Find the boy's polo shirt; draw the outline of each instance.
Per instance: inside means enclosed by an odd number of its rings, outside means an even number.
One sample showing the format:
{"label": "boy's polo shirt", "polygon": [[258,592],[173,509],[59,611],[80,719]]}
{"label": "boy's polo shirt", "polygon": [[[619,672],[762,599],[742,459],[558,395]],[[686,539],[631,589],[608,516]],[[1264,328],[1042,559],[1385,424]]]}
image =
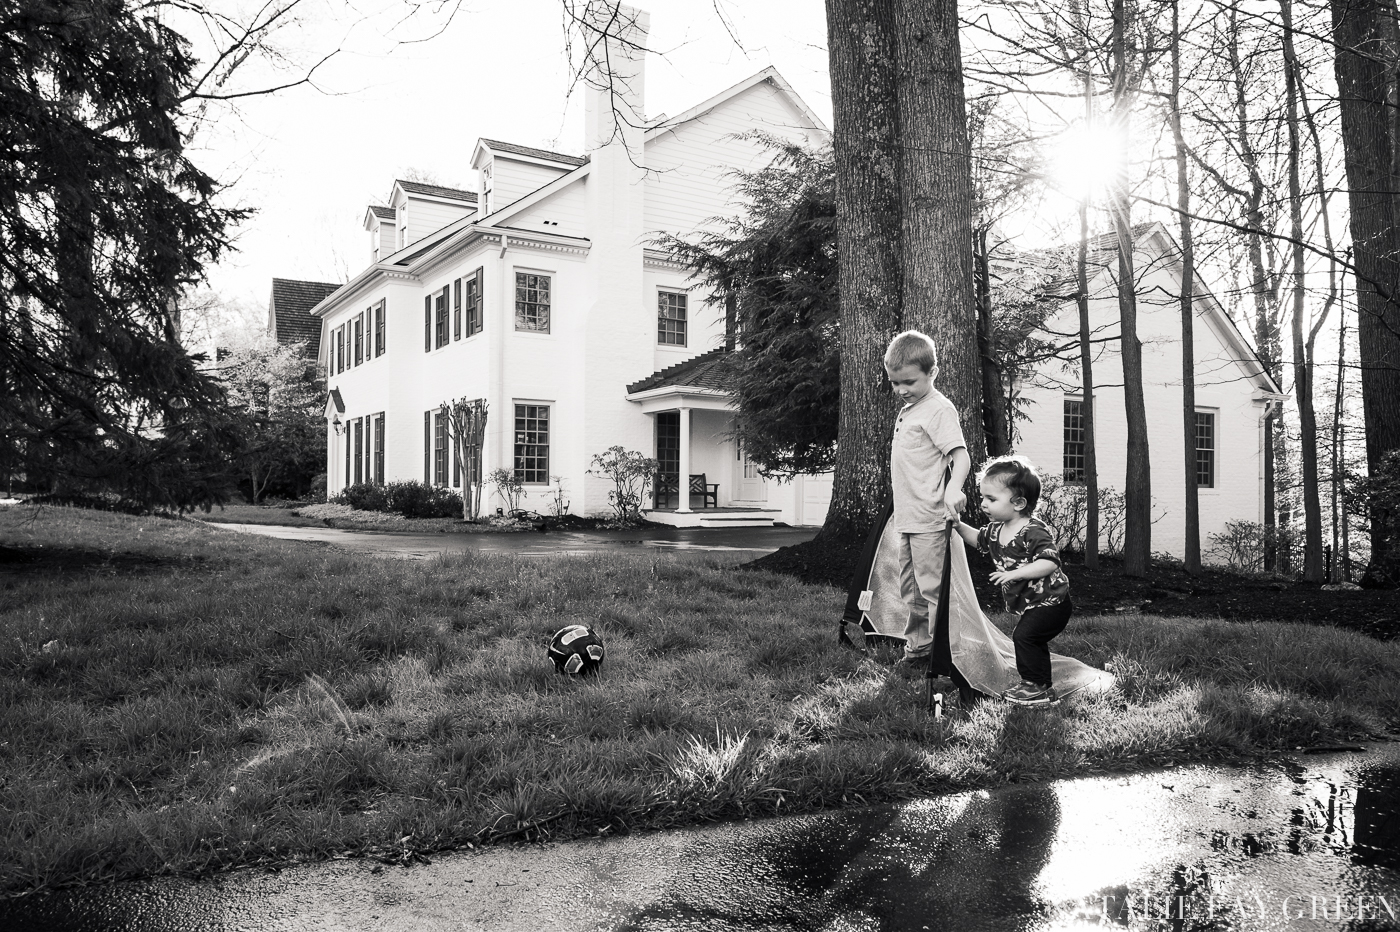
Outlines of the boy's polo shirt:
{"label": "boy's polo shirt", "polygon": [[891,448],[891,476],[894,506],[892,518],[893,529],[902,533],[928,533],[942,530],[945,522],[943,492],[952,453],[966,445],[956,411],[951,402],[935,388],[921,399],[904,406],[898,414]]}

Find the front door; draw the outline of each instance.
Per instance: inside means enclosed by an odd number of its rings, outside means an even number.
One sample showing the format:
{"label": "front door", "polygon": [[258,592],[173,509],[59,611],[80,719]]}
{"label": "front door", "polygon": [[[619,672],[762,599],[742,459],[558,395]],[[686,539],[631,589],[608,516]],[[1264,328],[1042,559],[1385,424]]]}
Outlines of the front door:
{"label": "front door", "polygon": [[737,491],[736,499],[745,502],[767,502],[767,492],[766,483],[759,474],[756,465],[750,461],[743,451],[741,445],[736,442],[736,478],[735,487]]}

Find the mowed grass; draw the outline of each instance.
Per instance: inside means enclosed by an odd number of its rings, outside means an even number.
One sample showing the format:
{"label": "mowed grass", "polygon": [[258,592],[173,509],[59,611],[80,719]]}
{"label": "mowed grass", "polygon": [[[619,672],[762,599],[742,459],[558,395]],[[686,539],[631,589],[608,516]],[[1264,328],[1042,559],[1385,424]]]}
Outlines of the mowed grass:
{"label": "mowed grass", "polygon": [[[91,560],[0,564],[0,891],[12,893],[78,882],[355,854],[407,861],[436,850],[518,839],[556,839],[884,801],[964,788],[1204,759],[1242,759],[1384,732],[1400,724],[1400,647],[1335,629],[1144,617],[1078,618],[1055,648],[1117,673],[1117,689],[1041,711],[985,702],[967,718],[938,723],[923,709],[923,681],[902,679],[876,658],[837,647],[835,633],[842,593],[732,566],[613,555],[545,560],[474,555],[419,563],[357,556],[221,531],[196,522],[0,507],[0,545],[38,553],[83,547]],[[544,655],[550,634],[573,621],[595,625],[609,649],[602,677],[578,680],[557,676]]]}

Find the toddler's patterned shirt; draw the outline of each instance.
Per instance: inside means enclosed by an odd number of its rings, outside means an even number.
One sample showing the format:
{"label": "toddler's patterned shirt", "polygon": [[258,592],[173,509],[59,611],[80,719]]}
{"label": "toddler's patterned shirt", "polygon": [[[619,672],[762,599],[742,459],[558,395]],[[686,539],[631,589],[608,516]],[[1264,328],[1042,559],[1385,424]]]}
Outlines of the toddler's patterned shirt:
{"label": "toddler's patterned shirt", "polygon": [[1057,567],[1050,575],[1030,580],[1018,580],[1001,585],[1007,611],[1020,615],[1028,609],[1053,605],[1063,602],[1069,596],[1069,581],[1063,570],[1054,535],[1043,520],[1032,516],[1024,527],[1004,545],[999,542],[1003,522],[991,522],[979,532],[977,549],[990,555],[995,565],[1003,570],[1012,571],[1043,558],[1056,562]]}

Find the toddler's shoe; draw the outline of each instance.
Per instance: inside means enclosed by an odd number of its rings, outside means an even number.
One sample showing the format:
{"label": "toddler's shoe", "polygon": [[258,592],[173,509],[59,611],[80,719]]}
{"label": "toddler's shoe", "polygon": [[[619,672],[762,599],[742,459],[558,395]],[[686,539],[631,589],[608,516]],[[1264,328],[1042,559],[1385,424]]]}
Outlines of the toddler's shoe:
{"label": "toddler's shoe", "polygon": [[1058,700],[1053,687],[1023,680],[1019,685],[1008,690],[1001,696],[1004,700],[1019,705],[1038,706],[1055,704]]}

